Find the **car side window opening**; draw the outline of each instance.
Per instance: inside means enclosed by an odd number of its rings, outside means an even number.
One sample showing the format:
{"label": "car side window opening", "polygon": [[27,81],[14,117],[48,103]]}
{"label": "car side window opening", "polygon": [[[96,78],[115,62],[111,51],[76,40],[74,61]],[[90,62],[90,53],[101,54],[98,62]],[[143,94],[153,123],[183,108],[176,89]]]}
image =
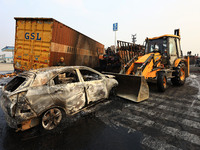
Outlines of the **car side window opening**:
{"label": "car side window opening", "polygon": [[83,70],[85,69],[79,71],[81,72],[81,73],[84,81],[88,81],[99,80],[103,78],[98,74],[88,70]]}
{"label": "car side window opening", "polygon": [[79,82],[78,76],[77,75],[75,71],[66,71],[68,72],[63,72],[57,75],[53,80],[55,84],[55,85],[60,84],[65,84]]}

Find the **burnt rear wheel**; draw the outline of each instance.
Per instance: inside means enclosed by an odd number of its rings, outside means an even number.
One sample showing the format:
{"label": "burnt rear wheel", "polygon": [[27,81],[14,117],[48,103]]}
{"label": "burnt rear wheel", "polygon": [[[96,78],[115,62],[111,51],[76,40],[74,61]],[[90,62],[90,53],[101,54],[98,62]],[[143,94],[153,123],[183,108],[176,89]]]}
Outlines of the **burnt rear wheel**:
{"label": "burnt rear wheel", "polygon": [[159,92],[164,92],[166,90],[167,86],[167,80],[166,76],[164,72],[158,72],[157,77],[157,87]]}
{"label": "burnt rear wheel", "polygon": [[42,119],[42,127],[47,130],[51,130],[58,126],[59,122],[60,123],[62,119],[62,113],[60,109],[56,108],[52,108],[48,110],[43,114]]}

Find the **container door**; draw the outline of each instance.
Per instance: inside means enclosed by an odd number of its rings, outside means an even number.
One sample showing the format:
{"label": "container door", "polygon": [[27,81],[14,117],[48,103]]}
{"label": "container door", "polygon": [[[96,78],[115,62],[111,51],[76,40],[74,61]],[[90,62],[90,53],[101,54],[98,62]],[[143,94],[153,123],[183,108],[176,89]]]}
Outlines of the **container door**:
{"label": "container door", "polygon": [[15,47],[14,68],[18,70],[27,70],[40,68],[45,67],[47,67],[49,64],[50,47],[52,36],[52,26],[53,22],[52,20],[36,19],[29,19],[25,18],[20,19],[16,18],[16,28]]}

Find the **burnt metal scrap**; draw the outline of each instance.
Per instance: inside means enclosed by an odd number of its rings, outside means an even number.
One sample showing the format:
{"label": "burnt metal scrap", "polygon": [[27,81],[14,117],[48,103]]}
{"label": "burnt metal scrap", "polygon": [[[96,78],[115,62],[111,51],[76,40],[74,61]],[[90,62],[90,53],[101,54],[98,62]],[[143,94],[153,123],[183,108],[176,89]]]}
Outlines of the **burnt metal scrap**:
{"label": "burnt metal scrap", "polygon": [[112,50],[109,46],[105,52],[107,52],[99,58],[100,66],[100,71],[109,72],[114,72],[118,73],[120,71],[121,67],[120,58],[118,54],[119,53],[115,53],[114,50]]}
{"label": "burnt metal scrap", "polygon": [[120,56],[121,63],[122,65],[121,64],[122,68],[124,66],[131,60],[136,56],[139,56],[144,55],[145,47],[145,46],[137,44],[135,44],[123,41],[118,40],[117,43],[119,56]]}
{"label": "burnt metal scrap", "polygon": [[16,76],[17,73],[15,72],[11,73],[3,74],[0,74],[0,79],[4,77],[11,77]]}
{"label": "burnt metal scrap", "polygon": [[41,123],[43,127],[48,130],[54,129],[60,122],[64,114],[71,116],[86,108],[95,102],[103,99],[108,98],[111,92],[118,84],[116,80],[111,76],[102,74],[88,67],[78,66],[71,67],[67,67],[56,67],[44,68],[36,70],[32,70],[28,72],[21,73],[10,81],[7,85],[3,87],[2,91],[1,102],[1,107],[5,114],[6,120],[9,126],[18,130],[25,130],[35,126]]}

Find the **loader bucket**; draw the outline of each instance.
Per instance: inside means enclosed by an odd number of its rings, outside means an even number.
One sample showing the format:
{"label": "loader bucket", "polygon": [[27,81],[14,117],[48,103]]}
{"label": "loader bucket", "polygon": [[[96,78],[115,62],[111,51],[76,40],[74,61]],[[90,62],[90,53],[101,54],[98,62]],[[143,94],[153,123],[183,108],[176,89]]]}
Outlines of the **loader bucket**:
{"label": "loader bucket", "polygon": [[130,100],[135,102],[139,102],[145,100],[149,98],[149,88],[147,82],[143,76],[137,76],[121,74],[113,73],[108,73],[114,75],[119,84],[117,88],[117,96]]}

